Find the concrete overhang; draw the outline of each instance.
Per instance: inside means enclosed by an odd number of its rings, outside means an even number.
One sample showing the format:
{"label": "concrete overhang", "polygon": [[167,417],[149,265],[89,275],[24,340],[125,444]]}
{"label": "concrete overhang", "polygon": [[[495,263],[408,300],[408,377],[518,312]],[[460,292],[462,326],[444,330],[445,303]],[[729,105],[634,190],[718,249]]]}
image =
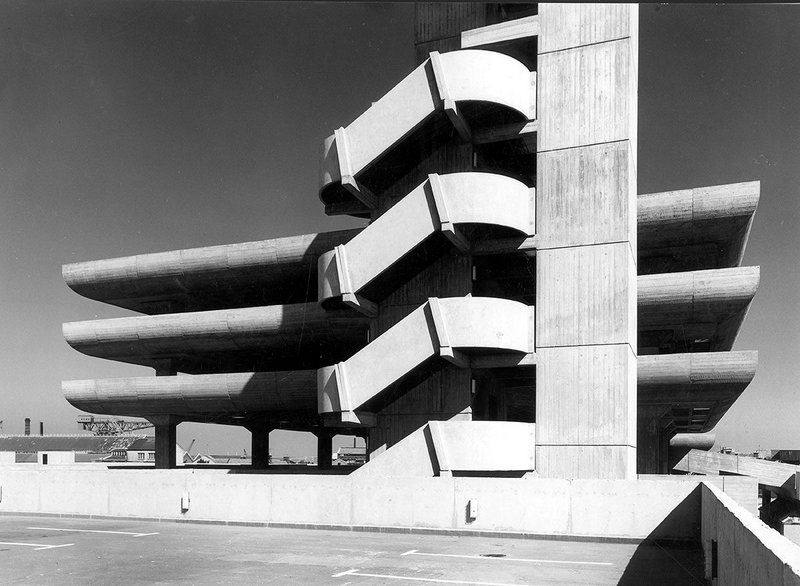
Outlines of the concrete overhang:
{"label": "concrete overhang", "polygon": [[740,266],[752,221],[760,196],[760,182],[756,181],[675,191],[638,195],[638,269],[640,274],[646,274],[731,267]]}
{"label": "concrete overhang", "polygon": [[709,352],[639,356],[637,362],[638,405],[642,407],[661,406],[673,417],[676,430],[680,432],[707,432],[714,428],[730,407],[750,383],[755,375],[758,361],[758,351],[737,351],[733,352]]}
{"label": "concrete overhang", "polygon": [[638,276],[638,320],[639,340],[639,354],[673,353],[685,351],[719,351],[731,349],[750,303],[758,287],[760,275],[759,267],[739,267],[735,268]]}
{"label": "concrete overhang", "polygon": [[62,391],[67,401],[78,409],[98,414],[149,417],[169,414],[185,420],[200,421],[235,422],[251,418],[317,419],[316,370],[194,375],[62,381]]}
{"label": "concrete overhang", "polygon": [[360,230],[346,230],[242,243],[181,250],[67,264],[61,270],[69,288],[84,297],[147,314],[157,314],[312,301],[316,299],[316,266],[318,256],[349,240]]}
{"label": "concrete overhang", "polygon": [[62,326],[65,339],[73,348],[87,355],[130,363],[156,367],[168,360],[173,370],[186,373],[233,372],[244,370],[268,370],[272,367],[294,368],[314,368],[344,359],[362,347],[366,343],[370,320],[353,311],[325,311],[316,303],[298,304],[134,317],[66,323]]}

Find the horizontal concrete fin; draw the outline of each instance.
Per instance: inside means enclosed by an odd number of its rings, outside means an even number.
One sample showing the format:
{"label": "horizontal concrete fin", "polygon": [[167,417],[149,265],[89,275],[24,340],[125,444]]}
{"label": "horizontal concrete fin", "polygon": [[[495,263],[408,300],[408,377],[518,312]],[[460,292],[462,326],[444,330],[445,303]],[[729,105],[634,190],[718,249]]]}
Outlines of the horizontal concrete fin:
{"label": "horizontal concrete fin", "polygon": [[318,355],[320,344],[335,345],[345,350],[357,349],[366,342],[369,319],[353,311],[325,311],[316,303],[298,304],[135,317],[65,323],[63,329],[66,340],[74,349],[89,355],[151,366],[156,361],[181,355],[192,357],[195,362],[210,362],[218,367],[234,354],[260,355],[275,360],[309,352]]}
{"label": "horizontal concrete fin", "polygon": [[189,417],[200,415],[295,413],[315,414],[316,404],[316,374],[314,370],[280,372],[215,374],[62,381],[62,390],[65,397],[73,406],[88,412],[101,414],[146,416],[167,414]]}
{"label": "horizontal concrete fin", "polygon": [[350,239],[359,231],[347,230],[219,246],[205,247],[68,264],[63,266],[62,273],[68,286],[82,296],[145,313],[168,313],[185,310],[217,309],[235,306],[259,306],[271,301],[284,302],[292,296],[304,296],[298,301],[305,301],[307,284],[315,275],[317,256]]}

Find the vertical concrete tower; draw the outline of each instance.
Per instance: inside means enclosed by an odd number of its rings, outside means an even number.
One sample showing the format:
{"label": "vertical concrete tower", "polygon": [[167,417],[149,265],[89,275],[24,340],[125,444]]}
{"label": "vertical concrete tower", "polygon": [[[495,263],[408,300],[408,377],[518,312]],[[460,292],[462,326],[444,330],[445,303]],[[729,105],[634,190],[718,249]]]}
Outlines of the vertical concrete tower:
{"label": "vertical concrete tower", "polygon": [[636,171],[638,14],[637,5],[541,5],[539,15],[537,201],[536,345],[537,349],[537,468],[543,476],[582,478],[630,478],[636,474],[636,393],[637,215]]}

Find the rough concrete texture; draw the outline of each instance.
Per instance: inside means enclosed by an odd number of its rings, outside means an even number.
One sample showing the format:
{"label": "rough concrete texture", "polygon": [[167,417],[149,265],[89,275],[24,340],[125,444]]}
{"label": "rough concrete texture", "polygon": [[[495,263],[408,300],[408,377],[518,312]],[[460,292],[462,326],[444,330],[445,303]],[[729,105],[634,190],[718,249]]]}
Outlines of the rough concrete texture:
{"label": "rough concrete texture", "polygon": [[[574,480],[532,478],[516,479],[463,477],[447,478],[371,478],[364,476],[275,475],[219,470],[109,470],[81,466],[50,468],[33,465],[10,465],[2,468],[0,512],[71,514],[128,517],[353,526],[371,526],[500,532],[611,538],[648,538],[696,539],[699,533],[700,502],[696,479]],[[478,504],[477,518],[467,519],[467,506],[470,500]],[[189,508],[182,512],[182,500]]]}
{"label": "rough concrete texture", "polygon": [[[706,577],[715,585],[800,585],[800,547],[778,533],[750,514],[715,486],[704,483],[701,487],[702,518],[701,529],[706,562]],[[716,542],[716,557],[713,549]]]}
{"label": "rough concrete texture", "polygon": [[534,424],[515,422],[485,421],[431,421],[388,450],[370,457],[370,461],[355,472],[357,476],[409,477],[414,476],[441,476],[460,471],[479,472],[515,471],[520,472],[535,470]]}

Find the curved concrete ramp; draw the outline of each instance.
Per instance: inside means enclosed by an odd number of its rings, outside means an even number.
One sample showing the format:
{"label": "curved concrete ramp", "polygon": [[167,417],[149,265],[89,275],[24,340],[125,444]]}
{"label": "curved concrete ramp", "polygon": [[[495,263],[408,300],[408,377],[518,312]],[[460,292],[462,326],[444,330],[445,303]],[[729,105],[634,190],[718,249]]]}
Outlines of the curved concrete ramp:
{"label": "curved concrete ramp", "polygon": [[327,204],[356,199],[366,212],[377,207],[375,197],[361,181],[363,172],[409,135],[439,114],[446,117],[464,139],[469,137],[471,125],[521,121],[530,118],[535,110],[535,93],[532,88],[530,71],[521,63],[505,55],[483,50],[464,50],[440,54],[434,51],[429,58],[348,126],[339,129],[324,142],[321,176],[320,199]]}
{"label": "curved concrete ramp", "polygon": [[467,473],[471,475],[506,473],[516,473],[520,476],[535,469],[535,426],[531,423],[495,421],[431,421],[389,449],[379,454],[370,456],[370,461],[356,471],[355,475],[372,475],[382,477],[449,476]]}
{"label": "curved concrete ramp", "polygon": [[320,345],[328,347],[328,355],[340,360],[361,348],[366,342],[369,320],[351,311],[325,311],[316,303],[299,304],[136,317],[64,323],[63,333],[70,346],[87,355],[150,366],[164,359],[175,360],[175,370],[183,372],[207,372],[203,365],[213,364],[216,369],[230,368],[241,362],[263,366],[271,360],[311,361],[306,368],[319,367]]}
{"label": "curved concrete ramp", "polygon": [[381,402],[381,395],[391,388],[394,393],[402,392],[402,380],[422,370],[438,357],[466,367],[469,363],[467,352],[507,352],[523,354],[533,352],[533,308],[518,302],[496,298],[465,297],[461,298],[431,298],[348,360],[318,370],[319,412],[323,414],[340,414],[342,421],[355,424],[361,423],[355,411],[374,411]]}
{"label": "curved concrete ramp", "polygon": [[358,230],[339,231],[225,245],[171,251],[68,264],[63,266],[62,273],[67,285],[77,293],[85,297],[147,314],[156,314],[313,301],[317,256],[354,237]]}
{"label": "curved concrete ramp", "polygon": [[319,284],[318,299],[323,302],[339,297],[346,303],[368,313],[374,313],[374,300],[364,299],[361,292],[372,283],[373,294],[377,280],[391,280],[391,267],[440,231],[458,248],[469,249],[469,244],[456,228],[463,224],[480,224],[508,230],[527,236],[534,232],[534,216],[528,187],[517,180],[496,174],[469,172],[443,175],[432,175],[395,205],[348,242],[321,256],[318,263]]}
{"label": "curved concrete ramp", "polygon": [[62,390],[66,400],[79,409],[100,414],[144,417],[168,414],[191,420],[229,415],[288,414],[295,416],[303,414],[316,415],[316,370],[261,373],[244,373],[150,377],[62,381]]}

